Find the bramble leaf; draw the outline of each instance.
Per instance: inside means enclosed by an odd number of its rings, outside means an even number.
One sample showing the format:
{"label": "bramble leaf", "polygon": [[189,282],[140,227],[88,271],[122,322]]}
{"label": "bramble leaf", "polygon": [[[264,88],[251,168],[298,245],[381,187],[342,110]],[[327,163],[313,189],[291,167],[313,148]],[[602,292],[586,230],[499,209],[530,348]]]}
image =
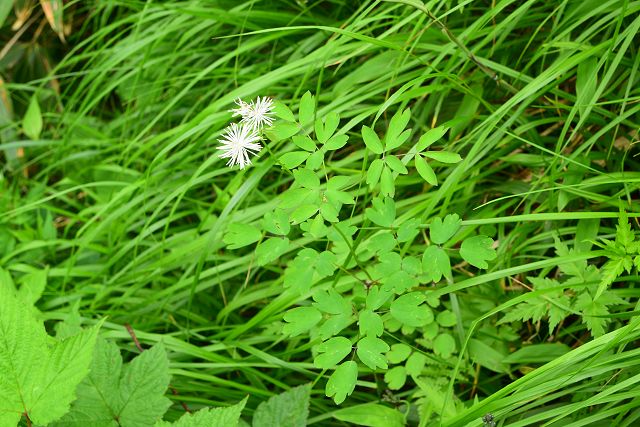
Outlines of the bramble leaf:
{"label": "bramble leaf", "polygon": [[17,425],[23,414],[27,414],[30,420],[37,425],[47,425],[59,419],[69,410],[69,406],[76,397],[76,389],[78,385],[88,373],[98,330],[102,323],[62,340],[58,340],[48,336],[42,323],[34,318],[32,306],[18,297],[13,288],[0,281],[0,299],[2,306],[0,310],[0,425],[9,427]]}
{"label": "bramble leaf", "polygon": [[[309,383],[308,385],[299,386],[272,397],[267,401],[260,404],[255,411],[252,422],[253,427],[278,427],[282,426],[299,427],[305,427],[307,423],[311,387]],[[227,424],[209,424],[201,427],[216,426],[227,426]]]}
{"label": "bramble leaf", "polygon": [[115,343],[99,339],[96,346],[89,376],[78,386],[78,398],[73,404],[70,411],[59,423],[55,423],[53,427],[80,426],[111,426],[134,427],[152,426],[160,420],[172,402],[164,396],[169,384],[168,360],[163,345],[158,344],[134,358],[130,363],[123,367],[119,349]]}
{"label": "bramble leaf", "polygon": [[165,421],[157,421],[154,427],[204,427],[215,426],[238,427],[241,413],[248,399],[246,398],[236,404],[228,407],[208,408],[201,409],[194,413],[186,413],[180,417],[177,421],[172,423]]}

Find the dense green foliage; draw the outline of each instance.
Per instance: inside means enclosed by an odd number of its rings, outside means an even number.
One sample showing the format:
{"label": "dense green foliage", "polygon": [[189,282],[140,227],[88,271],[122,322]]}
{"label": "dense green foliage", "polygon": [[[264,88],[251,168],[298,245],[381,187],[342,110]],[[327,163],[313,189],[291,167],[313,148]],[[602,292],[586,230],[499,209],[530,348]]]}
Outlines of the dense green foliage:
{"label": "dense green foliage", "polygon": [[[0,424],[71,426],[302,426],[306,425],[429,426],[632,426],[640,420],[640,357],[638,199],[640,180],[637,143],[640,129],[640,1],[625,0],[431,0],[329,0],[39,1],[0,2],[0,307]],[[239,98],[248,101],[264,95],[275,100],[273,125],[258,128],[262,149],[244,169],[226,166],[217,147]]]}

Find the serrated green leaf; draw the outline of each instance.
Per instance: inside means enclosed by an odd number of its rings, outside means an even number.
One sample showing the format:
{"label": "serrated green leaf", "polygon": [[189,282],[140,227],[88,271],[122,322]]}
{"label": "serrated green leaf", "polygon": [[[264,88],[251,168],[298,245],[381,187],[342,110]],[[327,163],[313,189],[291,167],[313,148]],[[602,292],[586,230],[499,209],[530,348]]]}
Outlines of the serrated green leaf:
{"label": "serrated green leaf", "polygon": [[374,153],[377,154],[383,154],[383,147],[382,143],[377,135],[374,130],[366,126],[363,126],[361,131],[364,142],[366,147]]}
{"label": "serrated green leaf", "polygon": [[224,243],[228,246],[228,249],[236,249],[253,244],[262,238],[262,233],[259,228],[250,224],[232,223],[227,227],[227,231],[223,238]]}
{"label": "serrated green leaf", "polygon": [[375,337],[368,336],[358,340],[356,353],[361,361],[372,370],[376,370],[377,366],[385,370],[388,367],[385,355],[384,354],[390,349],[387,343],[380,339]]}
{"label": "serrated green leaf", "polygon": [[258,265],[263,266],[277,259],[288,250],[290,244],[289,239],[276,237],[267,239],[259,244],[255,252]]}
{"label": "serrated green leaf", "polygon": [[298,166],[304,162],[310,155],[310,153],[303,151],[294,151],[283,154],[278,160],[288,169],[292,169]]}
{"label": "serrated green leaf", "polygon": [[384,331],[384,325],[381,317],[376,313],[370,310],[364,310],[359,313],[358,325],[359,323],[359,330],[361,335],[378,337],[381,336]]}
{"label": "serrated green leaf", "polygon": [[166,353],[162,344],[158,344],[137,356],[127,365],[123,367],[119,349],[114,343],[101,339],[97,343],[89,376],[78,386],[78,398],[73,404],[70,412],[59,422],[54,424],[53,427],[80,426],[106,426],[139,427],[152,426],[161,419],[172,402],[164,396],[168,387],[170,378]]}
{"label": "serrated green leaf", "polygon": [[429,307],[423,303],[426,299],[423,293],[419,292],[412,292],[401,296],[392,302],[390,309],[391,316],[400,322],[404,325],[414,327],[420,327],[432,322],[435,319],[433,313]]}
{"label": "serrated green leaf", "polygon": [[[237,427],[239,424],[241,413],[245,405],[248,398],[246,398],[234,405],[228,407],[212,408],[207,408],[201,409],[193,413],[185,413],[175,422],[160,421],[155,424],[155,427],[209,427],[214,426]],[[264,425],[268,426],[269,424]]]}
{"label": "serrated green leaf", "polygon": [[76,397],[76,387],[88,373],[94,346],[100,324],[63,340],[55,340],[47,335],[44,325],[33,317],[32,307],[17,297],[13,288],[0,282],[0,299],[2,306],[0,313],[0,425],[9,427],[17,425],[23,414],[27,414],[32,422],[37,425],[47,425],[57,420],[67,412],[71,403]]}
{"label": "serrated green leaf", "polygon": [[22,124],[23,130],[26,136],[33,140],[38,139],[42,130],[43,126],[43,122],[39,104],[36,94],[31,99],[23,120]]}
{"label": "serrated green leaf", "polygon": [[318,345],[316,348],[319,354],[314,359],[314,366],[321,369],[331,369],[345,358],[352,350],[352,346],[349,339],[340,336],[332,338]]}
{"label": "serrated green leaf", "polygon": [[439,216],[434,218],[430,225],[429,231],[432,242],[439,244],[443,244],[449,241],[450,238],[454,236],[461,226],[462,221],[457,214],[449,214],[444,218],[444,222]]}
{"label": "serrated green leaf", "polygon": [[283,334],[291,337],[296,336],[308,331],[316,325],[322,319],[322,315],[319,310],[314,307],[297,307],[287,311],[283,318],[286,323],[283,327]]}
{"label": "serrated green leaf", "polygon": [[422,178],[428,183],[433,186],[437,186],[438,184],[437,178],[433,170],[426,161],[426,160],[419,155],[416,155],[414,162],[416,169]]}
{"label": "serrated green leaf", "polygon": [[315,114],[315,98],[308,90],[302,97],[300,101],[299,108],[299,121],[301,125],[305,126],[313,122]]}
{"label": "serrated green leaf", "polygon": [[460,250],[460,255],[470,264],[478,268],[487,269],[488,265],[487,261],[494,260],[497,256],[496,251],[492,248],[494,241],[489,237],[480,235],[465,239],[462,244]]}
{"label": "serrated green leaf", "polygon": [[343,363],[333,372],[328,381],[326,386],[325,393],[327,397],[333,397],[333,399],[336,404],[340,404],[354,391],[358,375],[357,363],[353,361],[348,361]]}
{"label": "serrated green leaf", "polygon": [[[305,427],[307,424],[311,386],[309,384],[296,387],[288,391],[272,397],[266,402],[262,402],[255,411],[252,422],[253,427]],[[227,424],[210,424],[205,427],[214,426],[227,426]]]}

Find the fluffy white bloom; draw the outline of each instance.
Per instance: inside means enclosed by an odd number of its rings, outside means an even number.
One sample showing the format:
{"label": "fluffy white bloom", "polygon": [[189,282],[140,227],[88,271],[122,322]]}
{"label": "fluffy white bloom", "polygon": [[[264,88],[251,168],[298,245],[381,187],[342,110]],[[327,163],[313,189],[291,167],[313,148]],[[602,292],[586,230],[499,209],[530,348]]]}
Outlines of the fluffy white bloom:
{"label": "fluffy white bloom", "polygon": [[261,138],[257,131],[244,124],[239,124],[233,123],[226,128],[221,139],[217,140],[223,145],[216,147],[224,152],[218,156],[223,159],[228,158],[227,166],[232,167],[237,164],[242,169],[246,166],[251,164],[249,154],[255,155],[261,150],[262,146],[257,143]]}
{"label": "fluffy white bloom", "polygon": [[242,116],[244,119],[244,117],[249,115],[252,108],[252,106],[248,103],[245,102],[241,99],[239,98],[234,101],[238,108],[236,108],[229,111],[235,114],[233,114],[234,117],[238,116]]}
{"label": "fluffy white bloom", "polygon": [[238,98],[235,102],[238,108],[230,110],[234,113],[234,116],[242,116],[241,123],[245,123],[249,127],[254,130],[259,131],[265,126],[271,126],[274,120],[273,116],[273,100],[268,97],[259,97],[254,101],[247,103]]}

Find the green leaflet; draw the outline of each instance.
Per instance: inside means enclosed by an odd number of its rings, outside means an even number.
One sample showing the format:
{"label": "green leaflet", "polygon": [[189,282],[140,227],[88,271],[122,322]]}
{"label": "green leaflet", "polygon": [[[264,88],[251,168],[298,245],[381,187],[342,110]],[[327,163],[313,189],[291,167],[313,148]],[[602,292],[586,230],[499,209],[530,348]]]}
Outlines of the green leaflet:
{"label": "green leaflet", "polygon": [[47,425],[60,418],[68,411],[70,403],[76,398],[76,387],[88,373],[94,345],[101,322],[98,325],[62,340],[55,340],[48,336],[42,323],[34,318],[31,305],[16,296],[12,288],[7,283],[0,283],[0,300],[2,304],[0,315],[0,425],[9,427],[18,424],[24,412],[36,425]]}
{"label": "green leaflet", "polygon": [[124,366],[117,344],[101,339],[97,342],[90,373],[78,388],[78,398],[73,404],[69,413],[51,427],[78,427],[82,426],[109,427],[135,427],[154,426],[162,417],[172,402],[164,396],[169,384],[168,360],[163,344],[158,344],[135,357],[131,362]]}
{"label": "green leaflet", "polygon": [[326,386],[325,392],[328,397],[333,397],[335,403],[338,404],[343,403],[347,396],[351,394],[355,388],[358,375],[357,363],[353,361],[346,361],[339,366],[332,374],[329,379]]}

